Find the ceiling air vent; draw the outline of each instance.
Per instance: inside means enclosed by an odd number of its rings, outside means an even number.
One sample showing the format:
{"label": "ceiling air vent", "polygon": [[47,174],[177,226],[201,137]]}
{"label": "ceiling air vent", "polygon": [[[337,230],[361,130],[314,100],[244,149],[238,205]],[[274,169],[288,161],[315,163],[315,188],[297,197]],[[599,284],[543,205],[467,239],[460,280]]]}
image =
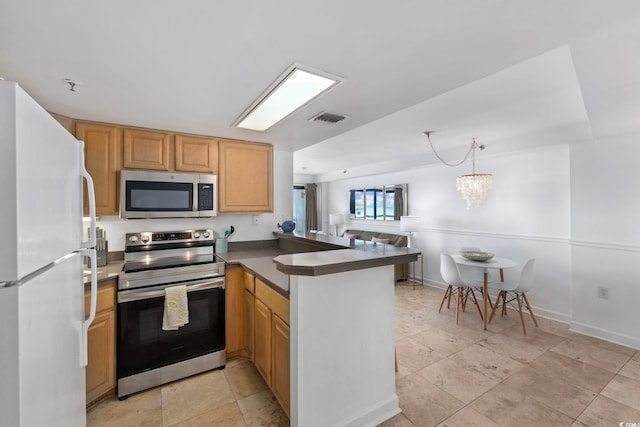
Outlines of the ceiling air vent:
{"label": "ceiling air vent", "polygon": [[348,116],[337,114],[325,112],[324,111],[309,119],[311,121],[315,121],[327,123],[332,124],[337,123],[347,118],[348,118]]}

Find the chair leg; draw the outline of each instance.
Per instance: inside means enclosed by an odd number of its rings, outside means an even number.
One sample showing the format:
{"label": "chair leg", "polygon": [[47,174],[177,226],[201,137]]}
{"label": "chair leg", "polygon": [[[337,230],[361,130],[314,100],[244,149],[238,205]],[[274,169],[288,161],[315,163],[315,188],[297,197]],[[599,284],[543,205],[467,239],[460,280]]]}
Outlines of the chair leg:
{"label": "chair leg", "polygon": [[507,314],[507,303],[506,299],[507,297],[507,293],[508,292],[504,291],[502,293],[503,298],[503,302],[501,316],[506,316]]}
{"label": "chair leg", "polygon": [[450,284],[445,291],[439,309],[439,311],[440,313],[444,303],[448,296],[450,302],[451,296],[450,292],[451,294],[452,287]]}
{"label": "chair leg", "polygon": [[456,313],[456,324],[458,324],[459,320],[459,315],[460,307],[462,303],[462,289],[458,287],[457,294]]}
{"label": "chair leg", "polygon": [[527,309],[529,312],[536,327],[538,327],[538,324],[533,312],[530,306],[527,298],[525,293],[522,294]]}
{"label": "chair leg", "polygon": [[524,335],[526,336],[526,329],[523,315],[522,310],[522,305],[521,298],[519,294],[516,294],[516,298],[518,305],[518,309],[522,325]]}
{"label": "chair leg", "polygon": [[469,290],[473,299],[473,301],[477,308],[481,318],[481,320],[484,320],[484,318],[477,299],[474,290],[471,288],[469,288]]}
{"label": "chair leg", "polygon": [[450,288],[449,296],[448,297],[447,308],[450,309],[451,298],[453,293],[453,288],[450,284],[449,288]]}
{"label": "chair leg", "polygon": [[[492,307],[491,315],[488,321],[490,324],[495,314],[495,312],[498,307],[500,303],[500,299],[504,291],[500,291],[498,295],[495,303]],[[504,303],[503,301],[503,305],[504,307]]]}

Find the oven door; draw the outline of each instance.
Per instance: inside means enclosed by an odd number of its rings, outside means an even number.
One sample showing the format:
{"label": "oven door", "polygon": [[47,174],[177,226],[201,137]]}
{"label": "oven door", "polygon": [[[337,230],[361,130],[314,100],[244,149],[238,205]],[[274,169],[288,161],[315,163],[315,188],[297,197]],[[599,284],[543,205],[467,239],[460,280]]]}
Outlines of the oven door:
{"label": "oven door", "polygon": [[[123,378],[142,372],[155,369],[225,349],[225,277],[220,278],[193,281],[118,292],[117,319],[117,379]],[[162,327],[165,297],[165,286],[187,285],[189,323],[176,330],[164,331]]]}

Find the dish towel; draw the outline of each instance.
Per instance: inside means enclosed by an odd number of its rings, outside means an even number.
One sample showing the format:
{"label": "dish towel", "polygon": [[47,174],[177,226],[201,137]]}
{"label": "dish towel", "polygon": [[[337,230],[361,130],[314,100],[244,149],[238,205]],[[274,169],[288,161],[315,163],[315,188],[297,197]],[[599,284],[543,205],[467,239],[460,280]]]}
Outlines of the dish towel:
{"label": "dish towel", "polygon": [[162,330],[176,330],[189,322],[187,292],[186,285],[181,285],[179,286],[169,287],[165,288],[165,299],[163,319]]}

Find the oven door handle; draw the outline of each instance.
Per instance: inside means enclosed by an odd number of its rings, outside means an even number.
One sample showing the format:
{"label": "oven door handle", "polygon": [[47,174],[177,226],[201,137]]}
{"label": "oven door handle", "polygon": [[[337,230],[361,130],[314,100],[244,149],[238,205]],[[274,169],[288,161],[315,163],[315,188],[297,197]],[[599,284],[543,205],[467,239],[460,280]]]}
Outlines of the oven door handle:
{"label": "oven door handle", "polygon": [[[168,285],[160,289],[155,288],[154,290],[142,291],[135,290],[118,292],[118,303],[122,303],[159,297],[163,297],[166,295],[165,288],[176,286],[179,284],[171,284],[173,285]],[[201,283],[192,284],[187,286],[187,292],[218,288],[225,288],[225,278],[220,278],[213,281],[208,281]]]}

